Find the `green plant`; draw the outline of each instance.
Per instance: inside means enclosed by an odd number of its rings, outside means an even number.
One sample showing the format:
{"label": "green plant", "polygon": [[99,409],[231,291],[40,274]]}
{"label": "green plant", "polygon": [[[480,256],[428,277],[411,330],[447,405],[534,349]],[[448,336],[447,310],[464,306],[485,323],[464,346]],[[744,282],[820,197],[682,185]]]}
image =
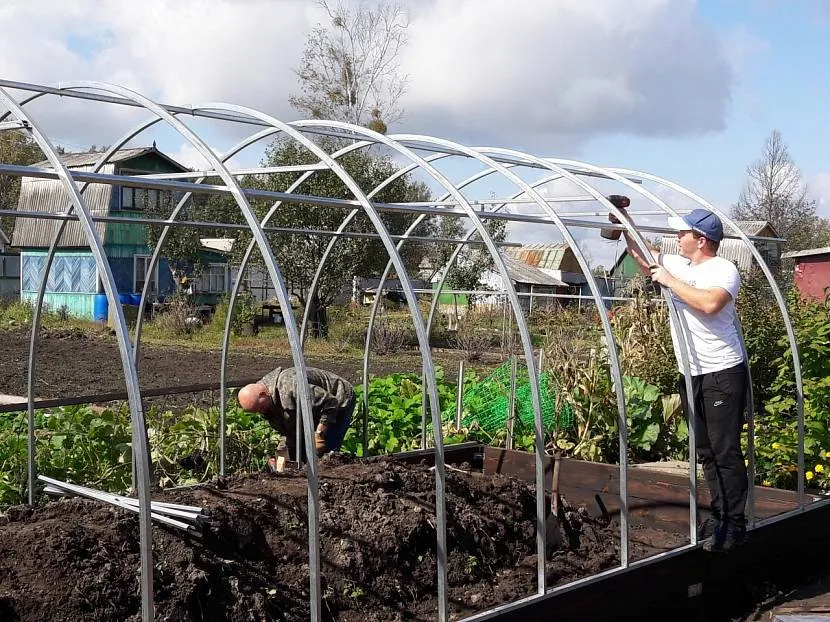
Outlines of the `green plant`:
{"label": "green plant", "polygon": [[[254,324],[259,311],[259,305],[257,299],[249,291],[242,291],[237,294],[231,322],[231,332],[235,335],[249,334]],[[229,305],[229,296],[225,295],[217,302],[211,323],[211,329],[215,332],[224,331]]]}
{"label": "green plant", "polygon": [[[809,479],[810,485],[826,485],[823,464],[830,449],[830,304],[802,301],[791,291],[788,303],[800,354],[804,401],[804,442],[805,460],[812,475]],[[780,487],[794,488],[797,483],[797,431],[796,384],[791,352],[786,337],[781,337],[778,344],[783,353],[773,361],[778,373],[769,390],[772,396],[765,401],[763,414],[756,419],[756,475],[758,480]],[[816,471],[817,465],[822,465],[822,470]]]}

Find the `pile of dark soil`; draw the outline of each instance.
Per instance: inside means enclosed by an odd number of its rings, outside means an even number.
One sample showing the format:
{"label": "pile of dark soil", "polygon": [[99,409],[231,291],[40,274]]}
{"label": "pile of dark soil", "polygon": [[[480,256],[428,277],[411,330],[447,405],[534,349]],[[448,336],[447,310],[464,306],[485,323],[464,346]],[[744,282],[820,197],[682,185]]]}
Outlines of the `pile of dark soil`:
{"label": "pile of dark soil", "polygon": [[[303,472],[236,477],[195,488],[154,493],[153,499],[202,506],[211,514],[197,535],[157,525],[153,529],[156,620],[308,620],[307,485]],[[385,459],[358,462],[332,456],[321,463],[320,515],[323,618],[338,621],[435,620],[437,610],[434,472],[427,467],[401,464]],[[70,499],[35,508],[14,507],[0,525],[0,619],[24,622],[70,620],[140,620],[138,524],[135,516],[97,501]],[[536,592],[535,497],[532,488],[513,479],[450,471],[447,475],[448,588],[452,616],[459,617]],[[547,569],[551,585],[589,575],[618,564],[619,533],[615,528],[590,517],[584,509],[568,508],[563,546],[548,556]],[[634,544],[635,558],[654,552],[653,548]]]}

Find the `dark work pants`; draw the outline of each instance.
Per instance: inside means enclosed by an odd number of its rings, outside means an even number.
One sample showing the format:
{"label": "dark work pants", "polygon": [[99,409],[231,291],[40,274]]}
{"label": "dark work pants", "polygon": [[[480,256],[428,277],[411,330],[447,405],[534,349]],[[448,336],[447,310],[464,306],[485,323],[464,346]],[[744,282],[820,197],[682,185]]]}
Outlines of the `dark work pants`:
{"label": "dark work pants", "polygon": [[[697,454],[702,464],[706,481],[710,491],[712,511],[717,518],[722,518],[743,525],[748,488],[747,472],[741,447],[741,433],[746,403],[747,375],[746,365],[742,363],[734,367],[719,371],[692,377],[692,385],[694,393],[694,425]],[[689,407],[685,381],[682,374],[677,385],[688,421]]]}

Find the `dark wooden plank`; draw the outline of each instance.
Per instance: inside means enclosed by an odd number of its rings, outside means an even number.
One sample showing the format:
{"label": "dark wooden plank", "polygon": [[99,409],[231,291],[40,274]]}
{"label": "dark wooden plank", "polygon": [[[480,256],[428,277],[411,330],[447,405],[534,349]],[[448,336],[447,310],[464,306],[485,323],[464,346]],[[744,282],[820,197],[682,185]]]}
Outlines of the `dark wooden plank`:
{"label": "dark wooden plank", "polygon": [[[680,532],[688,531],[689,517],[689,482],[686,477],[662,473],[644,469],[628,469],[628,484],[629,513],[633,524],[642,524]],[[619,513],[619,466],[566,459],[560,465],[560,492],[570,503],[587,506],[592,513],[600,511],[596,499],[597,494],[612,516]],[[489,447],[485,449],[484,473],[509,475],[532,483],[535,479],[535,456],[528,453]],[[791,491],[755,486],[755,514],[759,519],[773,516],[797,508],[797,494]],[[702,480],[698,482],[698,504],[701,509],[708,510],[710,500],[706,484]],[[546,463],[546,491],[550,492],[550,458]],[[808,497],[808,501],[814,501],[816,497]]]}

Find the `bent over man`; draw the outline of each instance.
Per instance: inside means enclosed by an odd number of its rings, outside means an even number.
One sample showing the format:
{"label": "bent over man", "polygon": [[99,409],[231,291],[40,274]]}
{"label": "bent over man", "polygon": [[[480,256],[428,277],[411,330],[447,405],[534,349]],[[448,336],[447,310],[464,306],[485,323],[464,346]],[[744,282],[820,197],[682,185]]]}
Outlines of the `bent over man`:
{"label": "bent over man", "polygon": [[736,321],[735,303],[740,288],[740,276],[734,264],[716,254],[723,235],[723,224],[715,214],[705,209],[695,209],[684,217],[669,217],[669,226],[677,231],[679,255],[656,253],[645,259],[629,234],[625,232],[629,252],[639,264],[642,272],[670,291],[681,320],[681,327],[688,343],[689,365],[693,395],[688,395],[681,362],[681,351],[678,345],[678,327],[671,323],[672,340],[681,375],[678,388],[687,417],[693,403],[697,453],[700,458],[711,497],[712,518],[700,525],[700,539],[712,538],[703,544],[706,550],[717,552],[727,551],[744,542],[746,533],[745,509],[748,489],[747,473],[741,446],[741,433],[746,403],[748,375]]}
{"label": "bent over man", "polygon": [[[329,371],[307,366],[307,375],[312,405],[312,414],[315,425],[315,444],[318,457],[329,451],[338,451],[350,424],[355,405],[355,395],[353,387],[348,381]],[[273,428],[285,436],[290,459],[296,459],[296,435],[298,406],[296,369],[278,367],[263,377],[259,382],[246,385],[239,392],[237,398],[240,405],[244,410],[261,414]]]}

